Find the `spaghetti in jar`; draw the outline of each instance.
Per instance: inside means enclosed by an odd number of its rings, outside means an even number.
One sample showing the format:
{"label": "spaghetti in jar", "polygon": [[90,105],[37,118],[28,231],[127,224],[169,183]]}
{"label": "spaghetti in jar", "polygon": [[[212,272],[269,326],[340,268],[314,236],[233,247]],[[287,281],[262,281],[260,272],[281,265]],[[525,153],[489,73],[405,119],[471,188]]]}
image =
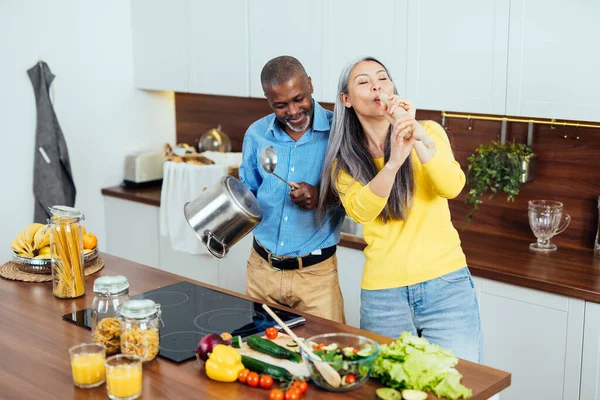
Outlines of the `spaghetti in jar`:
{"label": "spaghetti in jar", "polygon": [[80,221],[84,219],[84,215],[74,208],[66,206],[54,206],[49,208],[52,215],[48,221],[50,232],[50,250],[52,269],[53,295],[58,298],[68,299],[80,297],[85,294],[84,263],[84,253],[82,232],[81,228]]}

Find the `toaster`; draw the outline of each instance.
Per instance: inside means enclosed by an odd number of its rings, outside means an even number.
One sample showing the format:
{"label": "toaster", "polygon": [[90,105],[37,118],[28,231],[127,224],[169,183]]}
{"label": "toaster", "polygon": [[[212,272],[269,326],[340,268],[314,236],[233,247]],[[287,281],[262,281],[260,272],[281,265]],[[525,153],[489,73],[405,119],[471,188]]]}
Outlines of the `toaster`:
{"label": "toaster", "polygon": [[139,187],[156,185],[162,183],[164,155],[162,152],[135,152],[126,155],[124,165],[124,185],[132,187]]}

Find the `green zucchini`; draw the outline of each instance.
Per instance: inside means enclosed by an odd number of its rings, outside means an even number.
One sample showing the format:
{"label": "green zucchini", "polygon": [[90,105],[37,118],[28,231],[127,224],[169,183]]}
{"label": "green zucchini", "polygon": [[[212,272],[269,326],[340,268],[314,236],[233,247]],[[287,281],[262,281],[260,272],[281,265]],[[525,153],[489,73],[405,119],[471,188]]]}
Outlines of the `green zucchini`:
{"label": "green zucchini", "polygon": [[301,362],[302,360],[301,355],[295,352],[278,345],[272,341],[256,336],[249,336],[246,340],[246,342],[250,348],[277,358],[286,359],[295,362]]}
{"label": "green zucchini", "polygon": [[250,370],[259,374],[270,375],[273,379],[284,380],[290,380],[294,378],[291,373],[285,369],[253,358],[248,356],[242,355],[242,363],[244,367]]}
{"label": "green zucchini", "polygon": [[241,336],[234,336],[232,339],[232,347],[237,348],[241,348],[242,343],[242,339]]}
{"label": "green zucchini", "polygon": [[376,390],[376,396],[377,400],[401,400],[402,396],[400,392],[392,388],[380,388]]}

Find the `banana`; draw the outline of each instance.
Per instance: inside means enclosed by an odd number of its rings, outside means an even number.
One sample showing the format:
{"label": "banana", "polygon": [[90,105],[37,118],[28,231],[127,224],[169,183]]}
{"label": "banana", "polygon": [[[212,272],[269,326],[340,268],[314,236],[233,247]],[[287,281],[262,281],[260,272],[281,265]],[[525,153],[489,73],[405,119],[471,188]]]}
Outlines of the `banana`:
{"label": "banana", "polygon": [[47,225],[42,225],[35,233],[33,239],[33,248],[36,249],[40,250],[44,247],[49,245],[50,239],[50,229],[46,229]]}
{"label": "banana", "polygon": [[24,234],[24,230],[17,235],[17,239],[16,239],[18,244],[22,249],[23,252],[27,254],[31,257],[33,257],[33,248],[25,238]]}
{"label": "banana", "polygon": [[49,258],[50,256],[50,246],[48,245],[43,247],[38,250],[38,255],[47,256],[46,258]]}
{"label": "banana", "polygon": [[16,239],[11,242],[11,248],[15,253],[19,253],[24,252],[24,249],[19,244],[17,239]]}
{"label": "banana", "polygon": [[26,228],[24,232],[25,240],[32,245],[33,245],[33,239],[35,234],[38,230],[41,227],[45,225],[38,223],[30,223]]}

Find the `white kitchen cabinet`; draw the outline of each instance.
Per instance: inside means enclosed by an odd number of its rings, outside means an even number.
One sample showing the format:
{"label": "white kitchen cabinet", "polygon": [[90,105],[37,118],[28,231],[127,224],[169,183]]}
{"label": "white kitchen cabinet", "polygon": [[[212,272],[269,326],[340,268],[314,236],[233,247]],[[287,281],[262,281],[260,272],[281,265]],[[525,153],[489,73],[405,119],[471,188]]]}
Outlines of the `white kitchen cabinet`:
{"label": "white kitchen cabinet", "polygon": [[508,61],[507,114],[514,115],[579,120],[600,121],[600,80],[597,75],[600,70],[600,54],[597,50],[600,33],[600,26],[597,22],[600,17],[600,3],[596,0],[565,1],[553,0],[512,0],[511,4],[510,17],[510,32]]}
{"label": "white kitchen cabinet", "polygon": [[189,27],[187,34],[188,68],[188,86],[186,91],[194,93],[249,97],[248,16],[248,0],[220,0],[218,1],[190,1],[187,15]]}
{"label": "white kitchen cabinet", "polygon": [[159,220],[158,207],[116,198],[103,195],[104,200],[106,235],[106,247],[100,249],[107,253],[136,262],[157,268],[159,267],[158,234]]}
{"label": "white kitchen cabinet", "polygon": [[596,400],[600,399],[600,304],[588,302],[586,302],[585,317],[585,323],[583,347],[583,355],[581,385],[580,400]]}
{"label": "white kitchen cabinet", "polygon": [[498,114],[505,114],[506,76],[506,64],[509,22],[509,0],[464,0],[448,2],[438,1],[408,0],[408,19],[406,60],[407,64],[407,86],[406,97],[414,102],[421,109]]}
{"label": "white kitchen cabinet", "polygon": [[247,263],[252,247],[253,235],[249,233],[231,248],[226,256],[219,260],[218,277],[218,285],[223,288],[245,295],[246,291],[246,269]]}
{"label": "white kitchen cabinet", "polygon": [[337,92],[339,77],[346,64],[364,56],[375,57],[387,67],[401,96],[406,92],[406,24],[407,0],[380,0],[369,2],[362,0],[325,0],[323,14],[323,38],[324,50],[323,69],[326,76],[323,100],[334,103],[338,96]]}
{"label": "white kitchen cabinet", "polygon": [[507,114],[511,115],[579,120],[600,121],[600,80],[597,75],[600,70],[600,53],[598,49],[598,39],[600,35],[600,2],[596,0],[562,1],[557,0],[512,0],[510,14],[510,30],[508,62]]}
{"label": "white kitchen cabinet", "polygon": [[362,273],[365,260],[363,251],[340,246],[338,246],[336,251],[338,262],[338,272],[340,285],[344,301],[346,324],[356,327],[360,327],[360,292]]}
{"label": "white kitchen cabinet", "polygon": [[295,57],[302,63],[312,80],[315,89],[314,98],[321,102],[324,86],[322,63],[323,56],[321,0],[306,0],[301,3],[291,1],[269,0],[251,0],[249,4],[249,47],[250,61],[249,65],[250,93],[251,97],[265,98],[260,80],[260,76],[263,66],[272,58],[283,55],[287,55]]}
{"label": "white kitchen cabinet", "polygon": [[400,94],[404,95],[406,87],[406,42],[407,0],[378,0],[367,2],[363,0],[325,0],[323,10],[323,37],[324,53],[323,66],[325,79],[324,96],[324,101],[335,102],[338,94],[337,90],[339,77],[345,65],[363,56],[372,56],[385,64],[394,80]]}
{"label": "white kitchen cabinet", "polygon": [[179,275],[205,283],[212,285],[218,286],[219,270],[218,259],[209,254],[202,254],[196,255],[171,249],[171,244],[169,238],[160,235],[159,231],[155,232],[160,241],[159,256],[160,254],[160,269],[175,274]]}
{"label": "white kitchen cabinet", "polygon": [[502,400],[539,399],[550,400],[554,399],[575,400],[579,398],[579,388],[581,369],[585,302],[583,301],[541,291],[514,286],[481,278],[480,309],[484,337],[483,364],[510,372],[512,376],[512,384],[501,395]]}
{"label": "white kitchen cabinet", "polygon": [[187,14],[188,0],[131,0],[132,37],[134,66],[134,83],[137,88],[144,89],[178,91],[183,92],[187,91],[187,59],[188,21]]}

